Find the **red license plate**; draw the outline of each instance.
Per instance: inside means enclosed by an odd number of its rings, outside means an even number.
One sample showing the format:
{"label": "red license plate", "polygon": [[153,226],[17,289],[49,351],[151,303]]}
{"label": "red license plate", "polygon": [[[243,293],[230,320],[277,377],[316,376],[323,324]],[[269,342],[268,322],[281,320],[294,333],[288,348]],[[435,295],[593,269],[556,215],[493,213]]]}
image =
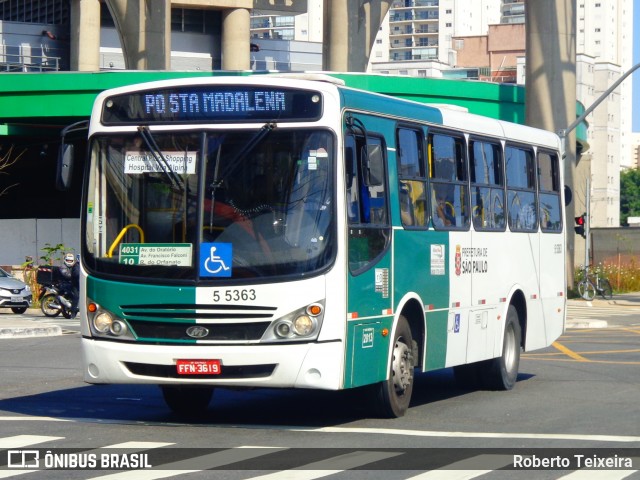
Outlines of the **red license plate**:
{"label": "red license plate", "polygon": [[176,368],[179,375],[216,375],[221,373],[221,364],[220,360],[177,360]]}

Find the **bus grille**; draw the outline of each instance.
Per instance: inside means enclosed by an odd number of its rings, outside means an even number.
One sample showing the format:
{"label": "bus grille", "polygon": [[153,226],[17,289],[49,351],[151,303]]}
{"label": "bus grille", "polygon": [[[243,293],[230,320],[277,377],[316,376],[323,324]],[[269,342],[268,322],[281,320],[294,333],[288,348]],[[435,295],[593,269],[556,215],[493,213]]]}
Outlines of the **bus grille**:
{"label": "bus grille", "polygon": [[[243,342],[260,340],[269,326],[274,315],[276,307],[247,305],[205,305],[183,304],[142,304],[138,305],[121,305],[122,317],[128,322],[132,330],[141,341],[149,340],[156,341],[190,341],[197,340],[207,342]],[[206,329],[208,333],[195,338],[187,334],[187,328],[197,325]]]}
{"label": "bus grille", "polygon": [[[205,336],[196,339],[198,340],[209,341],[245,341],[260,340],[271,322],[255,322],[253,323],[198,323],[198,325],[207,329],[209,333]],[[165,340],[195,340],[186,333],[187,329],[196,324],[192,323],[177,323],[133,320],[128,320],[129,324],[137,336],[144,339]]]}

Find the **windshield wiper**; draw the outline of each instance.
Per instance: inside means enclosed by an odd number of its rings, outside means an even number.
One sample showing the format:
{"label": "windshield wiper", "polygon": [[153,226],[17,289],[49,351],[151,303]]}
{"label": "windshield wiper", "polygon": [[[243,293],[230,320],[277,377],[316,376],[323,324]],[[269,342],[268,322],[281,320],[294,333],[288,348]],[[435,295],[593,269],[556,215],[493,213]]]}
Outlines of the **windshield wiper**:
{"label": "windshield wiper", "polygon": [[179,191],[182,191],[182,181],[172,168],[149,130],[147,126],[139,126],[138,130],[148,149],[153,156],[163,173],[168,177],[173,188]]}
{"label": "windshield wiper", "polygon": [[[228,175],[233,172],[239,163],[261,142],[278,126],[274,123],[266,123],[245,145],[235,156],[234,158],[229,161],[221,176],[223,179]],[[214,184],[216,180],[214,179]]]}

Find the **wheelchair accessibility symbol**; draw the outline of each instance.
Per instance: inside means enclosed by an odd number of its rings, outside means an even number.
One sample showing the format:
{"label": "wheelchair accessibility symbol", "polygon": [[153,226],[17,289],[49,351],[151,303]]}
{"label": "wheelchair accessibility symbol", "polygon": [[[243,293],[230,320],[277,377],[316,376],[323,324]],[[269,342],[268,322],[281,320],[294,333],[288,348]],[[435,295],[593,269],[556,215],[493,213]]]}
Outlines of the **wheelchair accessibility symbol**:
{"label": "wheelchair accessibility symbol", "polygon": [[230,277],[232,270],[232,244],[228,243],[202,243],[200,253],[200,276],[219,277]]}

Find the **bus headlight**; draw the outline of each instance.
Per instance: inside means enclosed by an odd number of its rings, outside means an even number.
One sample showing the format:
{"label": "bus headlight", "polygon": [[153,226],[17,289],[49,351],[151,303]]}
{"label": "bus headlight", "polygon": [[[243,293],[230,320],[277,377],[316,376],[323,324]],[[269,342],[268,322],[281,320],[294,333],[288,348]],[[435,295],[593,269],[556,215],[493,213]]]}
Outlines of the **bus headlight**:
{"label": "bus headlight", "polygon": [[102,312],[94,317],[93,322],[94,327],[97,331],[101,333],[108,333],[113,322],[113,318],[108,312]]}
{"label": "bus headlight", "polygon": [[133,334],[128,327],[127,323],[123,320],[119,318],[109,311],[101,307],[93,301],[88,300],[87,305],[87,312],[90,328],[93,335],[97,337],[102,337],[134,340]]}
{"label": "bus headlight", "polygon": [[261,340],[267,342],[289,340],[289,341],[312,340],[317,337],[322,322],[324,307],[323,303],[317,302],[297,310],[274,321]]}
{"label": "bus headlight", "polygon": [[314,321],[307,315],[303,315],[296,318],[293,323],[293,329],[296,334],[302,336],[308,336],[313,332],[314,328]]}

